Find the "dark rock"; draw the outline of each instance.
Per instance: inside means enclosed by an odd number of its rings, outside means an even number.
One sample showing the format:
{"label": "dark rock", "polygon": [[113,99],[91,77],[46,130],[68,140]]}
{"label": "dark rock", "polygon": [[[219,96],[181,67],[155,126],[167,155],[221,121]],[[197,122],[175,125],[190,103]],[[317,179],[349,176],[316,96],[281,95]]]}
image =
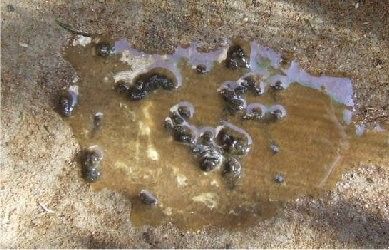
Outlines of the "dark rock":
{"label": "dark rock", "polygon": [[183,117],[176,111],[172,111],[174,112],[171,112],[169,116],[171,119],[174,125],[180,125],[184,123],[185,121]]}
{"label": "dark rock", "polygon": [[204,171],[208,172],[213,170],[220,166],[223,157],[222,156],[221,152],[215,148],[211,147],[209,147],[201,153],[200,158],[200,168]]}
{"label": "dark rock", "polygon": [[245,68],[249,68],[249,63],[246,54],[242,48],[238,45],[235,45],[230,47],[227,53],[226,66],[231,69]]}
{"label": "dark rock", "polygon": [[94,182],[98,180],[101,176],[101,168],[100,164],[103,157],[103,154],[101,150],[100,150],[96,147],[92,147],[85,151],[83,165],[83,175],[86,180],[90,182]]}
{"label": "dark rock", "polygon": [[194,132],[189,126],[183,125],[175,125],[173,128],[173,134],[174,140],[181,142],[188,143],[194,143],[194,141],[195,137]]}
{"label": "dark rock", "polygon": [[193,115],[191,110],[190,107],[189,107],[185,105],[180,105],[177,110],[180,116],[186,120],[187,120],[193,116],[191,115]]}
{"label": "dark rock", "polygon": [[285,178],[282,174],[278,174],[274,177],[274,181],[279,184],[281,184],[285,182]]}
{"label": "dark rock", "polygon": [[217,136],[217,142],[219,146],[223,149],[223,151],[229,154],[236,155],[246,155],[250,149],[251,145],[250,147],[249,141],[246,135],[242,134],[239,132],[227,127],[220,130]]}
{"label": "dark rock", "polygon": [[284,118],[285,116],[286,118],[287,113],[284,107],[280,105],[275,105],[270,108],[270,113],[272,117],[272,119],[276,120],[280,120]]}
{"label": "dark rock", "polygon": [[84,177],[86,181],[91,182],[95,182],[99,180],[101,176],[101,170],[98,168],[88,168],[84,169]]}
{"label": "dark rock", "polygon": [[264,105],[257,103],[252,103],[254,104],[250,104],[246,107],[244,115],[241,117],[244,119],[259,120],[265,116],[266,110]]}
{"label": "dark rock", "polygon": [[99,42],[101,43],[97,43],[95,47],[96,53],[98,56],[105,57],[109,56],[111,54],[112,48],[110,44],[105,42]]}
{"label": "dark rock", "polygon": [[147,190],[141,190],[141,192],[139,194],[140,199],[143,203],[147,205],[154,206],[158,204],[158,200],[154,194]]}
{"label": "dark rock", "polygon": [[246,106],[246,102],[244,98],[240,95],[235,92],[235,91],[228,89],[222,89],[220,92],[226,102],[227,106],[227,109],[233,113],[243,110]]}
{"label": "dark rock", "polygon": [[171,90],[175,88],[174,82],[166,76],[154,73],[150,74],[151,73],[147,73],[141,75],[137,77],[133,85],[129,87],[128,92],[129,99],[135,101],[140,100],[144,98],[149,94],[154,91],[160,88],[167,90]]}
{"label": "dark rock", "polygon": [[223,176],[224,176],[230,179],[235,179],[240,178],[241,174],[241,165],[239,161],[235,158],[231,157],[224,163],[223,172]]}
{"label": "dark rock", "polygon": [[205,65],[204,64],[200,64],[196,66],[196,72],[200,74],[205,74],[207,71],[207,69]]}
{"label": "dark rock", "polygon": [[213,144],[214,139],[214,135],[212,131],[204,131],[200,136],[198,140],[202,145],[209,146]]}
{"label": "dark rock", "polygon": [[101,128],[102,124],[103,117],[103,113],[99,112],[95,113],[95,114],[93,118],[93,124],[95,129],[97,129]]}
{"label": "dark rock", "polygon": [[65,94],[61,96],[60,101],[60,109],[63,116],[67,117],[71,116],[74,110],[78,103],[78,95],[77,91],[73,90],[74,89],[69,89]]}
{"label": "dark rock", "polygon": [[278,145],[273,143],[270,145],[270,146],[272,153],[275,154],[279,153],[280,149]]}
{"label": "dark rock", "polygon": [[84,165],[85,168],[95,168],[99,167],[101,161],[103,157],[103,152],[96,147],[94,147],[89,149],[85,152]]}
{"label": "dark rock", "polygon": [[284,85],[283,82],[279,80],[278,80],[272,84],[271,83],[271,87],[275,90],[282,90],[286,89],[285,83]]}

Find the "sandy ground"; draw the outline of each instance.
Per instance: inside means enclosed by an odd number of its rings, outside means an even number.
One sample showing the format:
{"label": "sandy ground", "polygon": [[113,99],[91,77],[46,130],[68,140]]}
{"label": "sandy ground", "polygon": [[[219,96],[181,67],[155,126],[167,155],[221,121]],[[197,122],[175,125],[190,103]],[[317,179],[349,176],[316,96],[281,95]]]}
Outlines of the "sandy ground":
{"label": "sandy ground", "polygon": [[355,120],[370,123],[377,121],[388,122],[389,88],[389,7],[385,1],[302,1],[216,1],[143,1],[118,2],[104,1],[14,1],[6,0],[1,2],[2,25],[1,30],[2,68],[1,116],[0,235],[0,247],[181,247],[389,247],[389,166],[374,166],[367,159],[345,175],[333,190],[319,198],[304,197],[286,204],[277,216],[242,232],[231,232],[221,229],[211,228],[196,232],[181,231],[170,223],[156,228],[133,228],[129,219],[131,205],[128,197],[106,190],[96,193],[81,179],[79,167],[74,160],[79,148],[70,128],[54,110],[53,105],[59,90],[69,84],[75,73],[71,67],[61,56],[61,50],[70,34],[56,23],[56,18],[79,30],[94,34],[108,34],[114,37],[127,37],[137,47],[146,51],[161,52],[170,51],[178,44],[194,40],[209,48],[215,47],[225,37],[239,36],[248,39],[256,39],[263,44],[297,58],[305,68],[314,73],[341,74],[352,78],[355,86],[356,114]]}

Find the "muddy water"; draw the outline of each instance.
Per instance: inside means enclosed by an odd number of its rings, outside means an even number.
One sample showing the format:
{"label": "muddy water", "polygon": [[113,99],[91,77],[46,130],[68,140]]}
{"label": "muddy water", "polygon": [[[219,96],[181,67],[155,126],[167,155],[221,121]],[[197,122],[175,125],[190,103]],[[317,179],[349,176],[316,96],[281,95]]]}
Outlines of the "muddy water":
{"label": "muddy water", "polygon": [[[300,69],[296,61],[284,62],[280,55],[255,43],[247,43],[242,47],[251,49],[250,59],[251,69],[229,70],[222,61],[226,56],[227,47],[208,53],[199,53],[194,46],[178,49],[174,55],[148,55],[131,48],[124,39],[116,43],[116,52],[105,58],[96,55],[93,44],[82,46],[69,46],[65,52],[65,57],[73,65],[79,76],[79,104],[72,117],[66,118],[83,149],[97,144],[103,151],[102,178],[97,182],[90,185],[97,191],[105,187],[124,193],[132,200],[131,220],[136,225],[150,224],[155,225],[170,221],[187,229],[196,229],[205,226],[223,226],[233,228],[255,224],[258,220],[274,216],[282,203],[304,194],[315,195],[332,188],[346,168],[362,162],[369,163],[388,163],[389,135],[385,131],[380,133],[370,132],[359,137],[355,136],[355,128],[346,118],[353,105],[350,79],[311,75]],[[169,113],[169,109],[180,101],[188,101],[194,105],[195,111],[191,123],[198,127],[217,126],[224,120],[244,130],[251,136],[253,143],[249,153],[241,159],[243,174],[234,189],[225,183],[220,169],[207,173],[200,170],[198,162],[187,146],[175,141],[162,124]],[[267,106],[278,104],[286,109],[287,115],[284,119],[274,122],[242,120],[239,114],[232,115],[225,111],[225,103],[217,90],[225,81],[235,81],[249,72],[260,75],[266,87],[263,95],[258,96],[245,94],[248,103],[260,103]],[[132,101],[114,90],[115,81],[123,80],[130,84],[137,75],[155,67],[161,67],[170,70],[175,76],[178,87],[172,91],[158,90],[140,101]],[[160,203],[155,207],[150,207],[139,202],[138,193],[143,189],[151,190],[158,198]],[[97,130],[93,124],[93,117],[96,112],[103,112],[102,126]],[[286,85],[286,89],[279,91],[272,90],[270,85],[279,79]],[[194,68],[197,64],[204,64],[209,71],[205,74],[198,74]],[[285,183],[279,184],[273,180],[278,173],[285,177]],[[279,153],[273,154],[271,144],[279,145]]]}

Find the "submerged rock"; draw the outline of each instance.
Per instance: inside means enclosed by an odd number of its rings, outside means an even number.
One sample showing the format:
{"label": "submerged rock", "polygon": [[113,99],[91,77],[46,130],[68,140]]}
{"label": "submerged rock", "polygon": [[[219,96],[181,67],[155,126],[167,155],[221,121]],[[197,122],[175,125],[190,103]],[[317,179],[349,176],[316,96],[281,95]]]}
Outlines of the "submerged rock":
{"label": "submerged rock", "polygon": [[230,157],[224,164],[223,172],[223,176],[227,177],[229,179],[236,179],[240,178],[242,168],[240,163],[236,158]]}
{"label": "submerged rock", "polygon": [[204,147],[203,153],[202,151],[200,154],[200,168],[204,171],[209,172],[207,171],[211,171],[217,168],[221,165],[223,157],[223,156],[220,150],[219,150],[215,147]]}
{"label": "submerged rock", "polygon": [[158,89],[173,90],[175,87],[174,81],[164,75],[156,73],[147,73],[141,75],[135,80],[134,84],[130,86],[127,92],[128,94],[129,99],[135,101],[140,100],[144,98],[151,93]]}
{"label": "submerged rock", "polygon": [[280,174],[278,174],[274,177],[274,181],[279,184],[281,184],[285,182],[285,178],[284,175]]}
{"label": "submerged rock", "polygon": [[242,95],[238,92],[234,90],[225,88],[219,91],[223,98],[226,102],[227,106],[227,109],[233,113],[244,110],[246,107],[246,101]]}
{"label": "submerged rock", "polygon": [[202,64],[200,64],[196,66],[196,72],[199,74],[205,74],[207,72],[207,68],[206,65]]}
{"label": "submerged rock", "polygon": [[180,142],[189,143],[189,144],[194,143],[195,137],[195,132],[191,127],[184,125],[175,125],[173,128],[173,139]]}
{"label": "submerged rock", "polygon": [[70,86],[68,90],[61,96],[60,101],[60,110],[63,116],[68,117],[70,117],[78,104],[78,86]]}
{"label": "submerged rock", "polygon": [[103,158],[103,153],[98,147],[94,146],[86,150],[84,154],[83,167],[83,175],[86,180],[90,182],[94,182],[101,178],[101,167],[100,165]]}
{"label": "submerged rock", "polygon": [[254,104],[250,104],[246,107],[245,112],[242,117],[243,119],[250,120],[259,120],[263,118],[265,116],[266,112],[266,107],[263,105],[259,103],[252,103]]}
{"label": "submerged rock", "polygon": [[275,105],[271,107],[270,108],[270,114],[272,119],[276,120],[280,120],[286,117],[287,113],[285,108],[281,105]]}
{"label": "submerged rock", "polygon": [[271,87],[275,90],[282,90],[286,89],[286,87],[284,83],[282,81],[278,80],[277,81],[271,84]]}
{"label": "submerged rock", "polygon": [[241,156],[245,155],[249,152],[251,145],[251,139],[247,137],[249,136],[246,134],[242,133],[242,132],[231,127],[223,127],[219,132],[217,136],[217,141],[218,145],[222,148],[224,152],[228,153],[228,154]]}
{"label": "submerged rock", "polygon": [[147,190],[144,190],[144,189],[139,193],[139,197],[142,202],[147,205],[154,206],[156,206],[158,204],[158,200],[154,194]]}
{"label": "submerged rock", "polygon": [[112,51],[112,47],[109,43],[103,42],[99,42],[101,43],[97,43],[95,46],[96,55],[103,57],[106,57],[110,55]]}

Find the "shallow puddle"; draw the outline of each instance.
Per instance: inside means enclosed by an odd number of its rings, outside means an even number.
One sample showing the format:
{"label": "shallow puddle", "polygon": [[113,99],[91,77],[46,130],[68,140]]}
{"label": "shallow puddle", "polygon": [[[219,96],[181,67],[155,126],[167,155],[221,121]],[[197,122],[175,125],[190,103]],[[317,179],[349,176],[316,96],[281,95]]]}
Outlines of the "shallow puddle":
{"label": "shallow puddle", "polygon": [[[96,190],[107,188],[125,193],[132,201],[131,219],[135,225],[151,224],[156,225],[169,221],[187,229],[196,229],[205,226],[222,226],[233,228],[255,224],[259,220],[275,215],[281,203],[305,194],[316,195],[331,188],[347,166],[362,162],[377,163],[388,162],[389,135],[386,131],[380,133],[370,132],[357,138],[350,116],[353,105],[351,80],[344,78],[311,75],[299,68],[297,61],[285,61],[279,54],[254,42],[240,44],[246,53],[250,69],[239,68],[235,70],[227,68],[225,61],[229,45],[207,53],[197,51],[196,46],[179,47],[173,55],[148,55],[134,49],[124,40],[115,41],[115,49],[106,57],[96,55],[94,44],[70,46],[65,51],[65,57],[74,67],[78,74],[79,105],[75,109],[71,117],[66,118],[83,149],[97,144],[103,152],[102,173],[100,180],[90,185]],[[205,173],[199,166],[199,160],[188,145],[174,140],[164,122],[169,115],[169,110],[180,102],[190,102],[194,109],[193,116],[186,122],[197,131],[196,141],[203,128],[213,128],[217,132],[225,124],[245,133],[252,140],[248,153],[236,157],[242,166],[242,176],[231,184],[223,173],[223,166]],[[244,111],[234,113],[226,110],[226,102],[219,91],[229,84],[240,84],[244,76],[252,74],[259,78],[260,94],[248,91],[243,95],[249,108],[254,103],[262,105],[265,116],[273,115],[274,107],[282,107],[286,113],[281,119],[266,119],[250,120],[242,119]],[[175,78],[176,89],[170,90],[158,89],[141,100],[131,101],[128,96],[115,90],[118,81],[129,85],[133,84],[135,77],[154,68],[162,68],[169,71],[168,75]],[[142,203],[138,195],[143,188],[155,194],[159,201],[158,206],[149,206]],[[94,114],[102,112],[101,124],[96,127]],[[274,87],[282,83],[281,91]],[[196,65],[202,65],[201,71]],[[224,154],[224,161],[229,157]]]}

